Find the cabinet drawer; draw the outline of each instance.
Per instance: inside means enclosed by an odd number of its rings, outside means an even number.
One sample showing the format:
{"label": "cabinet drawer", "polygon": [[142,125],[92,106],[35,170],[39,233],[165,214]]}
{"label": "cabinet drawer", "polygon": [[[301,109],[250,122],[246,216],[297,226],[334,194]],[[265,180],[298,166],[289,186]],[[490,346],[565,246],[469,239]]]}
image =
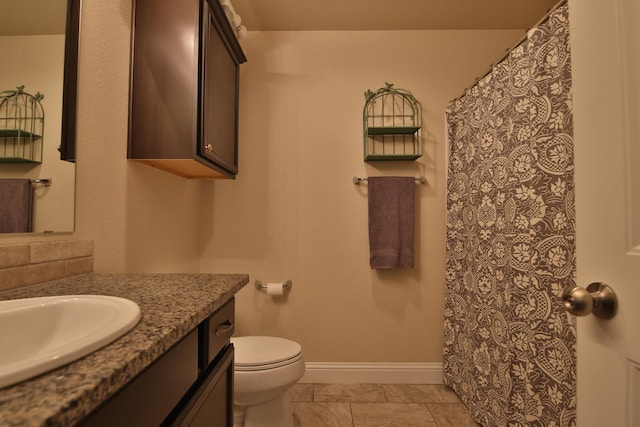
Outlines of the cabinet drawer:
{"label": "cabinet drawer", "polygon": [[206,368],[216,357],[229,341],[234,331],[235,300],[232,298],[231,300],[210,317],[207,321],[207,327],[204,328],[206,345],[202,347],[207,349],[206,354],[203,358],[203,366],[200,368]]}
{"label": "cabinet drawer", "polygon": [[107,427],[118,426],[157,427],[165,418],[182,398],[196,380],[198,375],[197,367],[198,339],[198,334],[194,330],[130,383],[103,406],[98,409],[80,424],[81,427]]}

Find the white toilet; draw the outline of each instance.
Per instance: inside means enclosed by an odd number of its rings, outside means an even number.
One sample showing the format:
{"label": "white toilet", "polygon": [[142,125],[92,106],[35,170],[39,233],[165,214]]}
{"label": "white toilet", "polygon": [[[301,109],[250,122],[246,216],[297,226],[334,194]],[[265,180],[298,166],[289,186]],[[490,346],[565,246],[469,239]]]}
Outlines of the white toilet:
{"label": "white toilet", "polygon": [[287,396],[287,391],[301,378],[305,371],[305,365],[301,346],[296,342],[283,338],[262,336],[231,337],[235,349],[234,360],[234,427],[294,427],[293,416]]}

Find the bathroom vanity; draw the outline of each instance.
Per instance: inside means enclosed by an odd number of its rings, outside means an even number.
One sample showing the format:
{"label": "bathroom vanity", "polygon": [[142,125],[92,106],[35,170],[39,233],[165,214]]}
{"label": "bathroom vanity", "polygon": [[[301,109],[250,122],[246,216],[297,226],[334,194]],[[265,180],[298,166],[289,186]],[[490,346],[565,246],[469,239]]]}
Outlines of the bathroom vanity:
{"label": "bathroom vanity", "polygon": [[32,379],[0,390],[0,426],[134,426],[197,426],[202,425],[223,426],[232,424],[233,380],[233,346],[229,344],[234,322],[234,294],[248,282],[248,275],[182,274],[89,274],[18,289],[0,292],[0,300],[55,295],[101,294],[123,297],[135,302],[141,307],[142,319],[132,330],[107,346],[77,361]]}

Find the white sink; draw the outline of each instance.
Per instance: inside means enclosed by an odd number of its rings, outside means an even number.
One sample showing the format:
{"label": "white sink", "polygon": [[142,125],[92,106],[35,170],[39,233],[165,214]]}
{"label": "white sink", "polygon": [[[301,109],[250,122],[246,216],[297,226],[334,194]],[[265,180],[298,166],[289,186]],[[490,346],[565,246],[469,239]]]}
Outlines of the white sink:
{"label": "white sink", "polygon": [[129,300],[117,297],[98,295],[68,295],[64,296],[45,297],[0,301],[0,388],[11,385],[56,368],[80,358],[110,343],[134,327],[141,317],[139,305]]}

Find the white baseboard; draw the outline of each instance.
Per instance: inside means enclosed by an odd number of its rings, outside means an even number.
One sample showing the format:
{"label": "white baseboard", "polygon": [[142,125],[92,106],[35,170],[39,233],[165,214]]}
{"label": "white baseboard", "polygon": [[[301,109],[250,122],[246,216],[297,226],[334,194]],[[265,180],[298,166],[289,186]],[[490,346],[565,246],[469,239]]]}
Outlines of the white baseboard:
{"label": "white baseboard", "polygon": [[345,384],[366,383],[389,384],[443,384],[443,368],[442,363],[339,363],[307,362],[305,373],[298,383],[318,383]]}

